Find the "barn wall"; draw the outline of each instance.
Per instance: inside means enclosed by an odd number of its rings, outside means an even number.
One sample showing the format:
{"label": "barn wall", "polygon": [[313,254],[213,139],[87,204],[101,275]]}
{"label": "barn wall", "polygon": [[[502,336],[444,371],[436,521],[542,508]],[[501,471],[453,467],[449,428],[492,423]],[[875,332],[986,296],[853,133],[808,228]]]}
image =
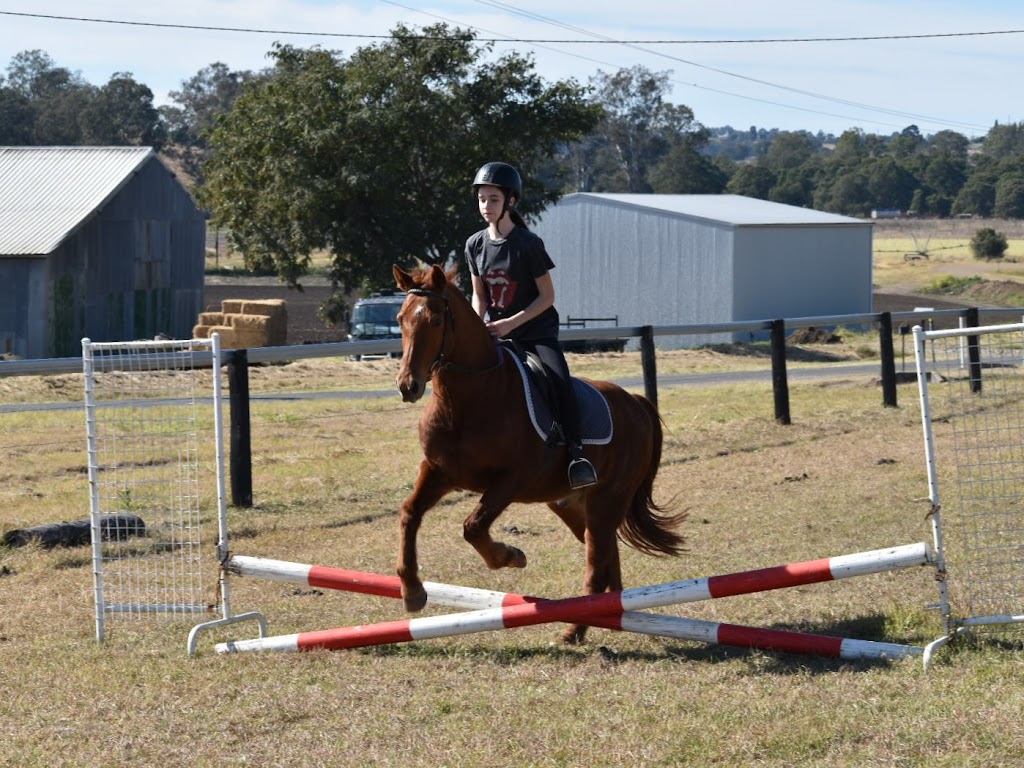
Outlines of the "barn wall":
{"label": "barn wall", "polygon": [[46,330],[48,326],[45,313],[46,262],[43,258],[32,257],[22,258],[6,257],[0,259],[0,285],[4,286],[5,299],[0,304],[0,355],[14,355],[21,358],[35,358],[42,357],[46,347]]}
{"label": "barn wall", "polygon": [[[618,316],[619,326],[658,325],[722,321],[730,318],[732,295],[732,229],[727,226],[710,226],[648,209],[569,198],[548,210],[533,228],[542,238],[557,267],[551,272],[556,291],[556,304],[562,318]],[[675,348],[701,343],[728,340],[721,336],[702,337],[658,337],[654,340],[659,348]]]}
{"label": "barn wall", "polygon": [[872,230],[870,225],[822,225],[818,226],[766,226],[737,228],[735,258],[736,265],[733,308],[736,320],[810,317],[826,315],[868,313],[872,311]]}
{"label": "barn wall", "polygon": [[202,307],[205,251],[205,219],[182,184],[155,158],[144,165],[110,201],[50,255],[50,333],[45,356],[63,357],[80,354],[80,340],[84,335],[95,341],[118,341],[153,337],[159,333],[187,339]]}

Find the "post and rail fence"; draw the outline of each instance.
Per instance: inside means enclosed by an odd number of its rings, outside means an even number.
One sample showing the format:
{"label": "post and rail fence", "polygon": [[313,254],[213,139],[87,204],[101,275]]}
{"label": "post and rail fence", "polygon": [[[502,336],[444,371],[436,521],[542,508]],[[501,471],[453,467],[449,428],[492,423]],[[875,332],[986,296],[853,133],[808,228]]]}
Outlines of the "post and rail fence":
{"label": "post and rail fence", "polygon": [[[897,376],[893,340],[894,322],[900,322],[901,336],[910,325],[927,323],[932,328],[938,322],[954,327],[977,327],[982,317],[1021,318],[1024,308],[931,310],[923,308],[912,312],[876,313],[702,324],[625,326],[590,328],[570,328],[561,332],[564,341],[638,340],[640,355],[644,395],[658,407],[658,384],[655,336],[705,336],[717,334],[769,334],[771,349],[771,375],[775,420],[784,426],[791,423],[786,354],[786,335],[796,329],[844,327],[877,327],[879,336],[879,374],[884,407],[897,407]],[[252,507],[252,483],[249,366],[256,364],[291,362],[302,359],[382,354],[401,352],[401,341],[393,340],[339,342],[247,349],[225,350],[222,358],[227,370],[230,410],[230,467],[231,503],[237,507]],[[0,377],[24,375],[49,375],[82,372],[82,357],[34,360],[0,360]],[[212,365],[212,355],[207,354],[206,365]],[[198,352],[197,361],[203,363],[203,352]]]}

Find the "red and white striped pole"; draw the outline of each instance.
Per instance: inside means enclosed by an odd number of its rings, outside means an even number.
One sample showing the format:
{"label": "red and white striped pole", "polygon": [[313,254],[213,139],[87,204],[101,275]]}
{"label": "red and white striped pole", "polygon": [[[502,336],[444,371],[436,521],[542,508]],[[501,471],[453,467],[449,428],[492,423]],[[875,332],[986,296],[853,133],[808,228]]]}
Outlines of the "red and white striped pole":
{"label": "red and white striped pole", "polygon": [[[634,610],[796,586],[927,564],[932,558],[928,545],[923,543],[757,570],[560,600],[546,600],[513,594],[428,582],[424,584],[430,603],[480,608],[468,613],[420,618],[217,644],[218,653],[241,651],[339,649],[456,635],[550,622],[577,622],[608,628],[720,644],[851,658],[880,657],[893,658],[921,653],[921,648],[756,628],[641,613]],[[394,577],[272,560],[234,556],[225,567],[233,573],[328,588],[400,598],[400,581]]]}

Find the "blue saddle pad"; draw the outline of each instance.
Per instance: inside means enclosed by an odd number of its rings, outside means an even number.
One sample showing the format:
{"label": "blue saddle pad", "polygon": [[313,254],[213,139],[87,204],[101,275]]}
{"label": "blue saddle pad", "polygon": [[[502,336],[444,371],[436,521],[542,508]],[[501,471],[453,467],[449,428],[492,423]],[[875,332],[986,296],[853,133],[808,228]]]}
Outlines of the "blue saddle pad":
{"label": "blue saddle pad", "polygon": [[[603,445],[610,443],[613,435],[613,427],[611,413],[606,399],[592,384],[576,378],[571,378],[580,411],[580,436],[582,444]],[[522,362],[515,353],[508,355],[514,360],[522,379],[526,403],[534,428],[541,439],[546,441],[554,423],[552,411],[548,402],[533,385],[531,376]]]}

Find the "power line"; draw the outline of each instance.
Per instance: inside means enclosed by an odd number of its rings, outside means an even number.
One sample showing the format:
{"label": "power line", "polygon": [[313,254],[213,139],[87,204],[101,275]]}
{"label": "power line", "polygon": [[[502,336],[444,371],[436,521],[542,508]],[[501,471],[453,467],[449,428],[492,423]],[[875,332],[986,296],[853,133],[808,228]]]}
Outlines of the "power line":
{"label": "power line", "polygon": [[[507,42],[532,44],[637,45],[724,45],[875,41],[950,38],[1024,34],[1024,29],[964,32],[836,37],[721,39],[625,39],[601,38],[579,39],[517,38],[513,37],[481,38],[479,42]],[[443,40],[448,38],[426,35],[404,35],[330,32],[324,31],[308,31],[153,22],[6,11],[0,11],[0,15],[64,21],[189,30],[276,35],[349,38],[358,39],[391,39],[395,38],[427,40]],[[557,24],[568,29],[576,29],[566,25]]]}
{"label": "power line", "polygon": [[[920,122],[985,131],[985,128],[971,124],[861,103],[780,84],[710,66],[662,52],[649,49],[633,43],[619,42],[624,46],[641,52],[745,81],[786,91],[796,94],[861,109]],[[474,0],[479,4],[505,11],[533,20],[586,35],[607,42],[615,42],[611,38],[531,12],[522,10],[507,3],[496,0]],[[768,101],[771,105],[791,108],[789,104]]]}
{"label": "power line", "polygon": [[[848,106],[935,125],[954,126],[981,131],[988,130],[981,126],[882,108],[794,88],[704,65],[640,46],[658,44],[709,44],[828,42],[913,39],[1013,34],[1024,33],[1024,30],[998,30],[994,31],[829,38],[783,38],[736,40],[641,40],[615,39],[514,8],[502,3],[476,0],[483,4],[586,35],[589,39],[552,39],[501,37],[476,39],[485,43],[521,43],[543,48],[604,66],[616,66],[585,56],[553,48],[546,44],[599,44],[622,45],[642,52],[751,82]],[[135,21],[6,11],[0,11],[0,15],[63,21],[155,28],[292,36],[329,37],[360,39],[395,39],[446,40],[441,36],[319,32]],[[673,83],[726,96],[819,115],[890,127],[903,127],[896,124],[862,118],[858,118],[736,93],[699,84],[671,79]],[[382,2],[458,25],[462,23],[388,0]],[[488,30],[480,30],[492,34],[501,34]]]}

